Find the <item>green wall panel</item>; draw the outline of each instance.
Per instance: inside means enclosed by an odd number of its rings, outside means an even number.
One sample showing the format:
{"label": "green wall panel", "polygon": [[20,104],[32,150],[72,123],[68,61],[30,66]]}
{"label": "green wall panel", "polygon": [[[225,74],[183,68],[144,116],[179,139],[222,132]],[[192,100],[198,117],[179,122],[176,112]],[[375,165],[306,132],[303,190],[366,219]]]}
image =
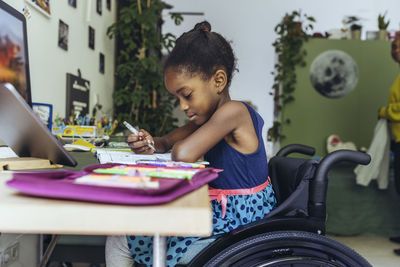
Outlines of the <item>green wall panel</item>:
{"label": "green wall panel", "polygon": [[[354,142],[359,149],[362,145],[368,148],[372,138],[375,125],[377,121],[377,113],[380,106],[387,105],[389,90],[396,77],[400,72],[399,66],[392,59],[390,53],[391,43],[387,41],[334,40],[318,39],[312,39],[304,45],[307,52],[306,61],[306,66],[297,68],[297,85],[294,94],[295,101],[285,106],[283,117],[291,120],[291,124],[284,124],[282,128],[282,134],[286,136],[281,142],[281,147],[287,144],[296,143],[310,145],[316,148],[316,156],[322,156],[326,155],[326,140],[329,135],[336,134],[345,142],[350,141]],[[309,73],[310,66],[315,58],[321,53],[331,49],[344,51],[352,57],[357,64],[359,73],[358,82],[354,90],[344,97],[335,99],[324,97],[315,90],[310,82]]]}

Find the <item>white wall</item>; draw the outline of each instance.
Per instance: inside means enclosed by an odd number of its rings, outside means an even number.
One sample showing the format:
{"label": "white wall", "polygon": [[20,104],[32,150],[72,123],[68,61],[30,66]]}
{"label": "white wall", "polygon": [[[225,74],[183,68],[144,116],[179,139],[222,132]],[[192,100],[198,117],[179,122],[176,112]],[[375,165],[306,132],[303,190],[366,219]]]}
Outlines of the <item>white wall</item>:
{"label": "white wall", "polygon": [[6,266],[9,267],[37,267],[40,260],[39,257],[39,236],[31,234],[8,234],[0,233],[0,253],[5,252],[8,248],[18,244],[19,248],[19,254],[17,260]]}
{"label": "white wall", "polygon": [[[272,126],[273,116],[273,98],[269,95],[274,77],[270,74],[273,70],[275,55],[272,44],[277,37],[273,29],[279,22],[286,12],[302,9],[302,12],[315,17],[317,22],[314,31],[323,33],[332,29],[342,27],[342,19],[348,15],[356,15],[362,18],[363,30],[377,30],[377,15],[388,11],[387,17],[392,21],[388,29],[400,29],[400,0],[338,0],[334,1],[320,0],[281,0],[277,1],[267,0],[253,0],[249,1],[229,0],[165,0],[174,7],[172,12],[204,12],[205,16],[184,16],[184,21],[180,26],[176,26],[168,19],[162,28],[164,32],[171,32],[178,36],[184,32],[193,28],[194,24],[205,19],[211,23],[212,30],[220,33],[233,42],[233,46],[238,60],[239,72],[234,76],[231,87],[231,95],[233,99],[244,100],[249,100],[256,105],[265,122],[263,135],[266,140],[266,131]],[[267,153],[272,153],[271,144],[267,144]]]}
{"label": "white wall", "polygon": [[[91,84],[90,101],[92,107],[95,103],[97,93],[104,113],[99,115],[112,115],[112,95],[114,84],[114,39],[110,40],[106,35],[106,30],[116,19],[116,0],[111,1],[111,11],[106,10],[105,0],[103,0],[102,14],[100,17],[96,12],[96,1],[86,0],[87,1],[77,0],[77,8],[70,7],[67,0],[51,0],[51,16],[47,17],[23,0],[3,0],[22,13],[22,9],[26,6],[31,10],[31,18],[27,20],[27,28],[32,98],[33,102],[53,103],[54,114],[65,115],[66,95],[66,73],[77,75],[77,68],[81,70],[83,78],[89,80]],[[0,253],[13,243],[20,242],[20,255],[18,261],[10,265],[10,267],[19,266],[37,266],[38,258],[38,235],[0,234]],[[69,25],[69,31],[68,52],[58,46],[58,27],[60,19]],[[95,51],[88,47],[88,25],[95,29]],[[100,74],[99,69],[99,52],[105,54],[105,74]]]}
{"label": "white wall", "polygon": [[[31,10],[31,18],[27,20],[27,25],[32,98],[33,102],[53,103],[54,117],[57,113],[61,116],[65,116],[66,96],[66,73],[77,75],[77,68],[81,70],[82,78],[89,80],[91,84],[90,101],[91,108],[96,102],[96,94],[99,94],[99,101],[103,106],[102,111],[108,116],[112,114],[112,95],[114,84],[114,39],[109,39],[106,35],[107,28],[116,21],[116,1],[112,0],[110,12],[106,7],[106,1],[102,0],[102,16],[98,15],[96,11],[96,0],[77,1],[77,8],[70,7],[67,0],[50,1],[51,7],[51,16],[47,17],[29,4],[24,0],[6,0],[4,1],[22,13],[22,9],[26,6]],[[58,46],[58,28],[60,19],[69,26],[68,52]],[[95,50],[88,48],[88,25],[95,29]],[[99,52],[105,54],[105,74],[100,74],[99,69]]]}

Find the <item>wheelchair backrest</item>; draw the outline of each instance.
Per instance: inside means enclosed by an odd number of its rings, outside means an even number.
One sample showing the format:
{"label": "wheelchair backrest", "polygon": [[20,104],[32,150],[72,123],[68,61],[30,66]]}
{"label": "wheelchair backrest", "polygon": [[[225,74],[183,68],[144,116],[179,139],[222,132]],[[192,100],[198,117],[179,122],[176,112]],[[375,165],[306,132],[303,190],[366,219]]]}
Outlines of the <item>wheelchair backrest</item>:
{"label": "wheelchair backrest", "polygon": [[269,162],[268,169],[269,167],[269,175],[276,195],[278,206],[274,214],[278,213],[284,215],[293,215],[301,213],[306,216],[308,215],[309,189],[309,183],[314,177],[317,166],[316,162],[312,160],[297,158],[293,158],[281,156],[274,156]]}

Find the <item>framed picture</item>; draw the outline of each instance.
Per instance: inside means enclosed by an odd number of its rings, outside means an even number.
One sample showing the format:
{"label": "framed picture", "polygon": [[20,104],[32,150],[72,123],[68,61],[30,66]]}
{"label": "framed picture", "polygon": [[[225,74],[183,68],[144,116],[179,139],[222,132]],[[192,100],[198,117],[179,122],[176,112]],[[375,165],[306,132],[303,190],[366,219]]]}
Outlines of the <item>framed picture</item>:
{"label": "framed picture", "polygon": [[68,4],[73,7],[76,8],[77,4],[77,0],[68,0]]}
{"label": "framed picture", "polygon": [[89,28],[89,35],[88,44],[89,48],[93,49],[94,51],[95,47],[95,32],[94,27],[93,29],[90,25]]}
{"label": "framed picture", "polygon": [[96,6],[96,10],[99,15],[103,14],[102,13],[102,0],[97,0]]}
{"label": "framed picture", "polygon": [[99,60],[99,72],[103,74],[104,74],[105,70],[105,59],[104,54],[100,53]]}
{"label": "framed picture", "polygon": [[58,46],[63,49],[67,51],[68,49],[68,25],[61,20],[59,20],[59,27],[58,42]]}
{"label": "framed picture", "polygon": [[111,0],[106,0],[106,6],[109,11],[111,10]]}
{"label": "framed picture", "polygon": [[50,131],[52,128],[52,116],[53,108],[52,104],[41,103],[37,103],[33,102],[32,104],[32,108],[34,112],[40,119],[49,129]]}
{"label": "framed picture", "polygon": [[24,1],[28,3],[37,10],[44,15],[48,17],[50,17],[51,13],[50,4],[50,0],[26,0]]}
{"label": "framed picture", "polygon": [[378,31],[367,31],[366,34],[366,40],[378,40]]}
{"label": "framed picture", "polygon": [[90,97],[89,99],[90,92],[90,81],[82,78],[78,72],[78,76],[72,75],[74,74],[67,73],[66,77],[67,85],[66,107],[66,111],[67,117],[74,115],[79,112],[80,117],[90,113],[89,104]]}

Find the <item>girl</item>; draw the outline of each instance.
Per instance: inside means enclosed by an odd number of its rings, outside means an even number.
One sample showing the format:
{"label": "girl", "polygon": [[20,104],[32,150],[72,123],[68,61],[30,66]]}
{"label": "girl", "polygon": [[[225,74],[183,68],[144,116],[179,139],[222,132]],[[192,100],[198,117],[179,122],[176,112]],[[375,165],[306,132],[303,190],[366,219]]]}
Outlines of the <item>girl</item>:
{"label": "girl", "polygon": [[[260,219],[274,208],[276,204],[274,193],[268,177],[267,159],[262,137],[263,120],[255,110],[245,103],[231,100],[229,93],[229,87],[235,67],[235,57],[229,43],[219,34],[211,31],[211,25],[206,21],[196,25],[193,30],[185,33],[177,39],[176,44],[165,64],[165,83],[167,90],[179,100],[181,109],[190,120],[187,124],[162,137],[152,137],[146,130],[141,130],[138,135],[131,135],[126,139],[134,152],[148,154],[169,152],[172,148],[172,159],[177,161],[194,162],[203,157],[212,167],[223,169],[218,178],[209,184],[211,203],[213,211],[213,235],[226,233],[238,227]],[[151,266],[152,262],[152,237],[129,236],[124,239],[114,237],[107,240],[106,250],[107,266],[112,266],[110,249],[116,244],[123,250],[129,248],[133,261]],[[193,242],[200,238],[194,237],[168,237],[167,266],[175,266]],[[148,147],[149,142],[154,144],[156,151]]]}

